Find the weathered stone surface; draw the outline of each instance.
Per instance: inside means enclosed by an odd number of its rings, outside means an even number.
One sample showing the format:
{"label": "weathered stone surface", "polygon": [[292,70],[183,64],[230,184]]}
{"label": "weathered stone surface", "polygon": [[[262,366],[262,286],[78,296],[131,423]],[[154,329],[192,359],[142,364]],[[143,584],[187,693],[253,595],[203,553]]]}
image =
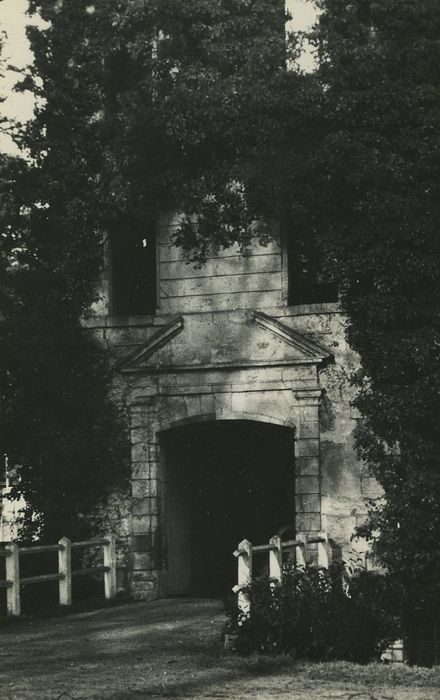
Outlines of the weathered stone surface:
{"label": "weathered stone surface", "polygon": [[132,445],[131,453],[132,461],[134,462],[138,462],[146,460],[148,461],[150,457],[149,445],[142,442]]}
{"label": "weathered stone surface", "polygon": [[296,480],[296,495],[311,494],[320,494],[320,481],[318,477],[314,476],[298,476]]}
{"label": "weathered stone surface", "polygon": [[142,480],[150,478],[150,464],[147,460],[142,462],[132,462],[132,476],[133,480]]}
{"label": "weathered stone surface", "polygon": [[223,417],[227,418],[229,416],[233,414],[232,407],[232,393],[225,393],[219,394],[215,393],[214,397],[215,405],[215,412],[216,416],[220,419]]}
{"label": "weathered stone surface", "polygon": [[152,600],[156,598],[158,593],[158,590],[156,581],[146,580],[141,579],[133,573],[131,586],[131,590],[132,596],[134,600]]}
{"label": "weathered stone surface", "polygon": [[249,256],[233,255],[214,258],[201,267],[198,268],[191,264],[182,266],[181,261],[170,261],[164,260],[161,264],[161,279],[179,281],[184,278],[189,278],[193,279],[202,278],[214,278],[226,275],[239,275],[244,272],[259,273],[266,273],[279,272],[281,269],[281,259],[279,254],[266,254],[257,256]]}
{"label": "weathered stone surface", "polygon": [[267,291],[281,289],[281,273],[273,271],[268,273],[262,272],[249,274],[245,273],[242,275],[233,274],[229,275],[225,274],[215,277],[202,277],[169,279],[163,280],[160,286],[160,295],[161,299],[167,300],[171,297],[178,297],[181,302],[184,297],[198,296],[207,297],[220,295],[229,293],[258,292],[263,289]]}
{"label": "weathered stone surface", "polygon": [[153,556],[151,552],[138,551],[134,551],[132,554],[133,570],[152,570],[154,567],[154,560]]}
{"label": "weathered stone surface", "polygon": [[144,534],[142,535],[134,535],[130,536],[130,550],[137,552],[151,552],[152,546],[152,534]]}
{"label": "weathered stone surface", "polygon": [[374,477],[368,476],[361,476],[361,491],[363,496],[370,498],[379,497],[383,495],[383,491],[377,482]]}
{"label": "weathered stone surface", "polygon": [[132,492],[133,498],[146,498],[153,497],[157,495],[157,481],[152,479],[138,479],[132,481]]}
{"label": "weathered stone surface", "polygon": [[162,308],[164,312],[170,314],[183,313],[197,313],[201,311],[209,312],[216,311],[247,308],[251,309],[256,308],[264,308],[281,305],[282,299],[282,289],[277,290],[237,292],[229,294],[213,294],[210,296],[197,295],[191,296],[187,296],[182,299],[179,297],[170,297],[162,299]]}
{"label": "weathered stone surface", "polygon": [[319,422],[301,422],[299,428],[299,436],[301,440],[310,439],[317,439],[319,436]]}
{"label": "weathered stone surface", "polygon": [[[133,535],[140,534],[150,534],[150,524],[148,520],[144,517],[146,513],[141,514],[143,515],[133,515],[131,519],[131,531]],[[148,507],[148,511],[150,510]]]}
{"label": "weathered stone surface", "polygon": [[304,476],[319,476],[320,472],[320,462],[318,457],[298,457],[295,461],[295,473],[297,477]]}
{"label": "weathered stone surface", "polygon": [[200,405],[201,415],[205,416],[215,414],[215,401],[213,393],[208,393],[210,394],[200,396]]}
{"label": "weathered stone surface", "polygon": [[136,427],[131,429],[130,434],[130,438],[132,446],[144,443],[145,439],[145,426],[140,427],[138,426]]}
{"label": "weathered stone surface", "polygon": [[132,500],[132,511],[134,516],[150,516],[158,514],[158,498],[138,498],[134,497]]}
{"label": "weathered stone surface", "polygon": [[[224,250],[213,251],[212,255],[209,259],[217,260],[230,259],[231,257],[240,256],[244,258],[244,265],[253,265],[253,260],[247,261],[248,257],[254,258],[254,256],[267,255],[271,255],[275,254],[280,256],[281,252],[279,238],[275,240],[268,241],[266,246],[255,241],[243,251],[238,244],[234,244],[230,247]],[[160,228],[159,238],[160,244],[159,256],[161,262],[168,261],[183,261],[183,268],[186,264],[186,256],[183,250],[172,245],[172,235],[177,226],[174,216],[167,220],[167,215],[161,215],[163,218],[163,223]]]}
{"label": "weathered stone surface", "polygon": [[149,515],[150,513],[149,499],[142,498],[138,498],[132,497],[132,510],[133,516],[138,516]]}
{"label": "weathered stone surface", "polygon": [[303,423],[308,422],[312,422],[316,421],[317,413],[316,406],[304,406],[302,402],[298,408],[298,412],[299,420]]}
{"label": "weathered stone surface", "polygon": [[356,528],[360,527],[364,525],[368,517],[366,512],[364,513],[356,512],[355,519],[356,517]]}
{"label": "weathered stone surface", "polygon": [[131,426],[134,430],[138,427],[144,428],[148,426],[149,420],[149,410],[147,406],[136,405],[131,407],[130,415],[131,419]]}
{"label": "weathered stone surface", "polygon": [[297,531],[304,532],[319,532],[321,529],[321,518],[318,513],[308,514],[301,513],[303,514],[297,514],[296,519],[296,525]]}
{"label": "weathered stone surface", "polygon": [[296,442],[296,455],[299,457],[319,457],[320,451],[320,443],[318,439],[301,439]]}
{"label": "weathered stone surface", "polygon": [[319,494],[306,494],[304,495],[296,495],[296,513],[321,513],[321,498]]}
{"label": "weathered stone surface", "polygon": [[[335,304],[287,306],[280,241],[273,241],[266,247],[254,242],[243,255],[236,244],[226,251],[215,251],[205,267],[186,266],[183,251],[168,244],[178,219],[172,214],[163,217],[158,248],[161,304],[156,316],[115,319],[108,315],[108,279],[104,281],[95,319],[87,319],[87,328],[107,349],[111,363],[131,358],[177,321],[173,313],[182,316],[170,337],[157,345],[151,355],[141,356],[132,372],[121,371],[114,383],[113,399],[127,408],[130,419],[132,450],[132,485],[131,516],[117,515],[131,533],[132,565],[132,589],[135,597],[153,597],[160,588],[161,545],[168,535],[161,532],[166,522],[167,456],[160,451],[161,431],[201,420],[246,420],[261,421],[295,428],[295,446],[292,439],[292,468],[295,472],[296,518],[299,531],[316,532],[325,527],[339,551],[348,551],[353,530],[366,514],[366,499],[380,494],[374,479],[358,463],[352,442],[357,415],[352,407],[353,391],[349,377],[358,364],[344,337],[344,321]],[[324,367],[305,350],[307,342],[317,343],[333,353],[335,362]],[[270,317],[267,325],[255,323],[254,309]],[[303,343],[296,344],[295,332]],[[148,548],[157,552],[154,560]]]}
{"label": "weathered stone surface", "polygon": [[201,407],[201,401],[199,395],[192,395],[184,397],[184,402],[186,406],[186,417],[196,416],[200,416],[202,414]]}

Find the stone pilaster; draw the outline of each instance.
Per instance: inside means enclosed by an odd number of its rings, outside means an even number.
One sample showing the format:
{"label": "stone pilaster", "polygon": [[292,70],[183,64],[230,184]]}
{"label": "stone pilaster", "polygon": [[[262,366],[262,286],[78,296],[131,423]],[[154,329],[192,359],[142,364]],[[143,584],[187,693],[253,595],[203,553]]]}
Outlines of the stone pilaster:
{"label": "stone pilaster", "polygon": [[131,588],[133,596],[138,599],[154,598],[157,593],[157,570],[160,566],[160,533],[159,522],[160,500],[159,462],[159,447],[156,440],[153,417],[154,413],[152,401],[137,405],[131,405],[131,448],[132,470],[132,516],[130,540],[131,560]]}
{"label": "stone pilaster", "polygon": [[296,391],[295,396],[298,403],[298,427],[296,440],[295,479],[296,518],[296,531],[302,533],[317,532],[321,530],[321,481],[320,466],[319,405],[322,393],[320,389]]}

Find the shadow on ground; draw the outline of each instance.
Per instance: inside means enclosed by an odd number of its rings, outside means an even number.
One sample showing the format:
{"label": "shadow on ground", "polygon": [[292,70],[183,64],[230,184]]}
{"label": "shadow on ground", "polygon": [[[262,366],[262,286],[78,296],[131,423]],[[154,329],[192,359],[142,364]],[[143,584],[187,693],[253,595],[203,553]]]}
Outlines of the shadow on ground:
{"label": "shadow on ground", "polygon": [[270,659],[252,658],[246,659],[224,654],[221,642],[221,629],[225,620],[221,603],[211,600],[180,600],[176,599],[126,605],[59,618],[29,621],[0,628],[0,697],[4,700],[40,699],[63,700],[146,698],[294,698],[298,700],[437,700],[440,696],[440,671],[383,668],[377,665],[362,667],[351,664],[298,664],[287,658]]}

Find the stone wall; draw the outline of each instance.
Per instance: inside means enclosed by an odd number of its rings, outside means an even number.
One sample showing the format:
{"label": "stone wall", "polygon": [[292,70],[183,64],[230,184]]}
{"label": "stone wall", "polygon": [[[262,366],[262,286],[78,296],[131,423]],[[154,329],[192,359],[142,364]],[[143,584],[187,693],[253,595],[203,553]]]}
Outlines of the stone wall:
{"label": "stone wall", "polygon": [[349,539],[366,514],[366,498],[377,494],[377,487],[357,459],[353,447],[353,432],[357,418],[351,406],[352,394],[349,378],[358,361],[345,342],[344,321],[335,304],[292,307],[285,305],[282,251],[277,241],[264,248],[257,244],[243,256],[236,248],[211,258],[200,271],[184,263],[181,253],[167,243],[172,232],[169,220],[162,222],[159,261],[160,306],[155,317],[114,318],[105,315],[105,293],[98,313],[85,324],[107,349],[115,370],[114,399],[125,404],[130,414],[132,447],[132,481],[130,535],[132,592],[140,598],[164,592],[166,537],[164,503],[166,495],[166,466],[161,450],[161,432],[185,423],[212,420],[252,420],[288,426],[296,432],[292,467],[295,473],[296,529],[302,532],[328,531],[336,555],[348,555],[352,547]]}
{"label": "stone wall", "polygon": [[178,224],[178,217],[171,215],[162,217],[159,229],[158,261],[159,279],[158,285],[159,293],[158,307],[161,313],[195,313],[242,308],[262,308],[266,306],[281,306],[283,296],[283,281],[281,245],[278,237],[264,245],[256,243],[242,251],[237,244],[227,249],[214,251],[205,265],[198,267],[186,261],[182,250],[172,245],[173,236]]}

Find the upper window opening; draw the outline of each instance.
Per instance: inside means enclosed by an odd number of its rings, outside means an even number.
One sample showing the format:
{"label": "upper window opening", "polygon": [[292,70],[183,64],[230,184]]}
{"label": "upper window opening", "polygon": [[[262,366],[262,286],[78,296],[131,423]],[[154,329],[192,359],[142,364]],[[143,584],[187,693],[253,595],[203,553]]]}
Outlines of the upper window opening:
{"label": "upper window opening", "polygon": [[338,302],[338,285],[329,272],[326,255],[313,236],[296,236],[290,228],[286,236],[288,288],[288,305],[295,305],[334,302]]}
{"label": "upper window opening", "polygon": [[110,240],[111,248],[112,311],[114,315],[147,315],[155,313],[157,301],[156,238],[154,225],[147,226],[131,221],[127,221],[113,227]]}

